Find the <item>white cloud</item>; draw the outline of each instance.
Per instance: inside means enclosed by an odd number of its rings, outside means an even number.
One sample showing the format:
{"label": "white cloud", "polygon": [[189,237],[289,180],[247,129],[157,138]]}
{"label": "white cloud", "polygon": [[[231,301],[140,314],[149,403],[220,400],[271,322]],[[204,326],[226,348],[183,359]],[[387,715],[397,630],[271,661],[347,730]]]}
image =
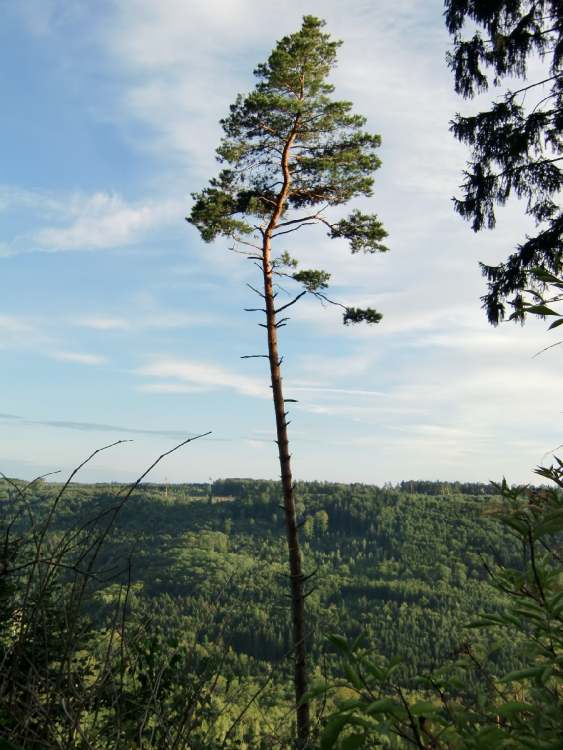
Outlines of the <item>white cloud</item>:
{"label": "white cloud", "polygon": [[46,353],[49,357],[57,360],[86,365],[100,365],[107,362],[107,358],[103,356],[95,354],[64,351],[54,351]]}
{"label": "white cloud", "polygon": [[0,330],[3,336],[14,334],[17,335],[24,335],[34,333],[36,329],[34,325],[26,319],[16,316],[0,315]]}
{"label": "white cloud", "polygon": [[130,321],[120,318],[95,316],[93,317],[82,318],[77,321],[77,325],[84,327],[102,331],[121,330],[126,330],[130,328]]}
{"label": "white cloud", "polygon": [[344,356],[340,354],[327,355],[310,353],[301,356],[299,362],[300,366],[307,374],[314,375],[316,382],[310,385],[325,386],[341,378],[359,378],[369,373],[372,369],[377,358],[377,353],[372,350],[363,349]]}
{"label": "white cloud", "polygon": [[131,121],[150,126],[152,137],[137,141],[139,147],[156,151],[166,159],[187,159],[191,171],[203,174],[213,166],[214,152],[220,133],[218,121],[242,84],[250,78],[251,70],[246,62],[241,65],[249,45],[262,33],[261,15],[252,5],[242,0],[233,0],[227,4],[202,0],[192,0],[188,5],[180,0],[166,0],[157,4],[148,0],[127,0],[117,4],[111,22],[103,30],[101,42],[104,51],[116,65],[124,85],[118,108],[117,120],[132,134]]}
{"label": "white cloud", "polygon": [[44,349],[52,344],[52,339],[42,329],[33,318],[24,316],[0,314],[0,349],[8,349],[21,350],[30,349],[35,351]]}
{"label": "white cloud", "polygon": [[311,393],[315,395],[340,396],[361,396],[384,397],[387,395],[381,391],[359,389],[337,388],[318,386],[295,385],[289,384],[288,388],[292,391]]}
{"label": "white cloud", "polygon": [[0,245],[0,257],[7,257],[24,252],[39,251],[66,251],[97,250],[118,248],[142,242],[151,234],[176,224],[180,226],[185,212],[184,202],[178,198],[153,198],[143,201],[129,201],[118,193],[101,191],[90,194],[76,193],[69,194],[31,190],[5,185],[0,187],[0,211],[11,213],[25,212],[25,226],[38,225],[36,230],[21,232]]}
{"label": "white cloud", "polygon": [[148,233],[176,221],[180,222],[182,215],[182,207],[178,201],[167,200],[161,202],[129,203],[117,194],[99,192],[89,196],[75,196],[68,205],[63,207],[61,212],[68,222],[63,226],[46,227],[34,233],[33,240],[38,248],[54,251],[90,250],[120,247],[144,240]]}
{"label": "white cloud", "polygon": [[179,383],[147,384],[142,388],[165,392],[178,392],[178,387],[210,391],[220,389],[232,389],[244,395],[263,398],[269,396],[269,392],[264,382],[253,379],[211,364],[175,359],[159,359],[139,369],[135,372],[141,376],[161,378],[174,381],[179,381]]}
{"label": "white cloud", "polygon": [[65,202],[58,199],[48,192],[44,191],[30,189],[15,185],[0,184],[0,211],[5,212],[17,209],[21,209],[32,210],[42,216],[51,216],[59,213]]}
{"label": "white cloud", "polygon": [[[125,331],[155,329],[179,329],[216,324],[219,320],[218,316],[183,313],[155,310],[148,313],[140,313],[134,317],[129,318],[107,315],[97,315],[79,318],[75,324],[80,327],[101,331]],[[228,319],[221,320],[222,325],[228,324]]]}
{"label": "white cloud", "polygon": [[175,329],[177,328],[181,329],[194,326],[211,325],[215,324],[220,321],[221,325],[228,324],[228,319],[221,319],[217,316],[210,314],[180,313],[175,312],[156,311],[139,320],[140,327],[149,328]]}
{"label": "white cloud", "polygon": [[[48,325],[39,325],[34,319],[18,316],[0,315],[0,349],[8,349],[16,351],[28,351],[34,354],[52,359],[86,365],[99,365],[107,362],[106,357],[96,354],[71,351],[66,349],[60,335],[59,327],[57,324],[57,336],[50,335]],[[57,322],[52,320],[47,323]]]}
{"label": "white cloud", "polygon": [[163,382],[165,383],[147,383],[139,385],[137,390],[144,392],[155,393],[181,394],[186,393],[206,393],[210,390],[212,390],[209,385],[202,385],[194,383]]}

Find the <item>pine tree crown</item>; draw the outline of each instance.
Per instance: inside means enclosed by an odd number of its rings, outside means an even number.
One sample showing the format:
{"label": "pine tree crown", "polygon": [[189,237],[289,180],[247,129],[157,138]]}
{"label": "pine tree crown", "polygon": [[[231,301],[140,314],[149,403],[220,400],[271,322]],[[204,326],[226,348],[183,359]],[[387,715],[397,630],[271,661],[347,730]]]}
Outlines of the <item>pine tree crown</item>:
{"label": "pine tree crown", "polygon": [[[269,231],[271,240],[277,236],[272,231],[291,222],[293,230],[312,224],[321,224],[328,228],[328,237],[347,239],[353,253],[361,251],[370,253],[388,250],[383,243],[387,233],[376,215],[355,211],[347,218],[330,222],[325,213],[329,207],[342,206],[354,198],[372,195],[374,172],[382,165],[376,153],[381,143],[380,136],[365,131],[366,118],[354,112],[350,102],[331,99],[335,87],[327,80],[336,64],[337,51],[341,43],[324,31],[325,22],[312,16],[304,16],[301,30],[280,39],[265,63],[257,66],[254,73],[258,83],[250,93],[238,96],[221,124],[224,134],[216,153],[221,170],[205,189],[192,195],[194,202],[188,221],[198,229],[204,241],[210,242],[221,236],[247,242]],[[300,272],[293,276],[310,292],[317,288]],[[283,188],[284,192],[275,226],[269,226],[275,207],[279,203]],[[289,218],[290,211],[307,212],[303,217]],[[287,156],[287,185],[282,163]],[[322,276],[324,289],[328,276],[325,271]],[[366,319],[374,323],[374,315]]]}

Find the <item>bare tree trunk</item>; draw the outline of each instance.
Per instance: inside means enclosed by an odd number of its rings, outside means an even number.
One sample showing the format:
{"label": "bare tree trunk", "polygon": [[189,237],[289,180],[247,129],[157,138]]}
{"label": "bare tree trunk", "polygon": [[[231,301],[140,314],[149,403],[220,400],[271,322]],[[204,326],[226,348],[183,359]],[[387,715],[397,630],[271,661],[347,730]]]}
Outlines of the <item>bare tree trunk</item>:
{"label": "bare tree trunk", "polygon": [[289,155],[299,124],[300,116],[298,115],[284,148],[281,165],[284,175],[284,181],[268,226],[263,235],[262,264],[268,345],[272,393],[275,411],[277,442],[278,447],[289,558],[294,656],[294,680],[297,722],[297,748],[303,748],[307,745],[310,729],[309,703],[304,700],[308,685],[306,656],[304,598],[304,582],[294,492],[284,396],[282,386],[281,361],[278,349],[276,312],[273,285],[271,255],[271,239],[284,208],[290,186]]}
{"label": "bare tree trunk", "polygon": [[271,267],[264,254],[264,282],[267,317],[268,349],[272,389],[275,411],[277,439],[283,495],[290,570],[292,617],[293,629],[295,698],[297,707],[297,730],[299,747],[304,747],[309,733],[309,704],[303,701],[307,688],[303,576],[301,556],[292,477],[285,406],[278,349]]}

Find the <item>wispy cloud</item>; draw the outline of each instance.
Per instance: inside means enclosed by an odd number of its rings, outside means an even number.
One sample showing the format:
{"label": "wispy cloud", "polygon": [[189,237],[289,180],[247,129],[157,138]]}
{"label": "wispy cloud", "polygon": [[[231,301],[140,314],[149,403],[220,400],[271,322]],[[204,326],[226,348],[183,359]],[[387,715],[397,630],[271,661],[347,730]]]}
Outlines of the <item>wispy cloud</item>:
{"label": "wispy cloud", "polygon": [[209,391],[224,389],[230,389],[246,396],[263,398],[269,396],[269,392],[264,382],[241,375],[212,364],[183,360],[162,358],[136,370],[137,375],[167,380],[172,382],[150,384],[143,384],[140,388],[163,392],[180,392],[186,388]]}
{"label": "wispy cloud", "polygon": [[61,361],[85,365],[91,365],[95,366],[104,364],[108,361],[106,357],[98,354],[76,352],[64,351],[53,351],[46,353],[50,358]]}
{"label": "wispy cloud", "polygon": [[192,171],[203,173],[213,165],[213,153],[219,133],[218,120],[249,72],[247,65],[240,64],[253,37],[257,39],[262,30],[261,13],[256,13],[254,5],[242,0],[222,3],[193,0],[188,7],[180,0],[170,0],[157,4],[147,0],[132,0],[128,3],[116,5],[111,24],[107,24],[100,37],[101,48],[118,69],[124,87],[117,105],[116,119],[127,128],[130,137],[135,137],[132,122],[150,126],[151,139],[136,140],[139,147],[155,152],[168,162],[187,161]]}
{"label": "wispy cloud", "polygon": [[131,322],[123,318],[111,317],[94,316],[92,317],[81,318],[76,321],[76,325],[83,327],[101,331],[124,330],[128,330],[131,326]]}
{"label": "wispy cloud", "polygon": [[0,414],[0,419],[7,420],[14,420],[22,424],[74,430],[82,432],[94,432],[117,433],[123,435],[136,434],[140,435],[164,437],[181,440],[197,434],[187,429],[185,430],[174,430],[132,427],[126,426],[84,421],[56,420],[32,420],[26,419],[20,416],[8,414]]}
{"label": "wispy cloud", "polygon": [[17,234],[9,240],[4,241],[0,250],[0,255],[7,257],[26,252],[41,251],[47,252],[97,250],[120,248],[143,242],[153,233],[175,223],[180,224],[185,211],[184,202],[177,198],[153,198],[143,201],[130,201],[119,193],[99,191],[90,194],[35,191],[5,185],[0,187],[0,211],[17,213],[22,211],[26,212],[26,225],[37,225],[36,229]]}
{"label": "wispy cloud", "polygon": [[[77,326],[100,331],[128,331],[152,329],[182,329],[191,327],[211,325],[218,323],[219,317],[213,315],[195,314],[161,310],[157,309],[151,312],[141,312],[134,317],[96,315],[78,318],[75,322]],[[221,320],[222,325],[228,320]]]}
{"label": "wispy cloud", "polygon": [[0,332],[3,337],[13,335],[17,336],[34,334],[37,330],[34,324],[28,320],[20,316],[0,315]]}
{"label": "wispy cloud", "polygon": [[[35,319],[22,316],[0,315],[0,349],[11,350],[15,352],[30,352],[40,357],[44,357],[58,361],[84,365],[102,365],[108,361],[106,357],[100,354],[88,352],[76,351],[66,348],[64,338],[61,334],[61,322],[57,319],[39,322]],[[51,329],[57,329],[51,334]]]}
{"label": "wispy cloud", "polygon": [[288,389],[294,392],[302,392],[319,395],[336,396],[353,396],[384,397],[388,395],[381,391],[373,390],[358,389],[338,388],[318,386],[298,385],[292,385],[290,382]]}
{"label": "wispy cloud", "polygon": [[60,226],[45,227],[34,234],[33,241],[38,249],[54,251],[68,251],[106,249],[125,246],[144,240],[148,233],[175,220],[179,222],[182,215],[182,208],[179,202],[169,200],[161,202],[130,203],[117,194],[99,192],[89,196],[74,198],[65,212],[70,221]]}
{"label": "wispy cloud", "polygon": [[53,215],[59,213],[64,204],[61,200],[53,196],[51,192],[31,189],[16,185],[0,184],[0,212],[7,212],[19,209],[24,209],[42,217],[48,217]]}

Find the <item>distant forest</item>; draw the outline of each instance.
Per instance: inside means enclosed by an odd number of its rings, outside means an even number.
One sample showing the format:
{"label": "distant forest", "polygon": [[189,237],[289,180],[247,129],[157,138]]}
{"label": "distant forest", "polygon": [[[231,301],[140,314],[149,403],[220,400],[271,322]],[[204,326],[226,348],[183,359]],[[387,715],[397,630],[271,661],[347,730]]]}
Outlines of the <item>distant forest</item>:
{"label": "distant forest", "polygon": [[[456,647],[463,623],[478,610],[496,605],[487,581],[486,567],[500,561],[513,563],[518,551],[507,532],[499,537],[499,528],[481,515],[493,497],[491,484],[405,481],[395,487],[381,488],[359,484],[348,485],[318,482],[299,483],[297,487],[302,525],[306,574],[312,574],[308,604],[311,621],[316,633],[337,631],[352,635],[362,631],[371,645],[384,653],[405,655],[414,671],[440,660]],[[210,484],[142,485],[123,507],[103,551],[103,568],[124,570],[98,591],[100,602],[109,599],[127,572],[140,603],[194,617],[218,599],[220,622],[229,611],[229,625],[223,639],[245,660],[278,662],[290,647],[285,578],[283,524],[279,483],[272,481],[227,478]],[[76,485],[67,488],[55,520],[53,533],[74,528],[100,516],[105,523],[104,509],[113,507],[119,485]],[[33,490],[32,503],[47,508],[58,490],[57,485],[44,483]],[[324,645],[318,635],[313,640],[317,659]]]}
{"label": "distant forest", "polygon": [[[233,730],[231,738],[255,748],[264,731],[264,711],[282,735],[291,703],[291,643],[280,489],[278,482],[226,478],[209,484],[143,484],[121,505],[123,486],[71,484],[63,493],[50,520],[44,544],[53,549],[65,541],[52,605],[62,607],[77,561],[88,558],[87,539],[103,539],[95,563],[96,576],[87,582],[83,649],[94,655],[103,643],[118,606],[127,591],[125,616],[132,630],[141,626],[148,640],[145,669],[150,667],[149,653],[162,664],[185,648],[189,665],[169,674],[171,693],[186,681],[186,670],[195,672],[212,662],[218,678],[208,710],[214,712],[213,731],[224,732],[255,688],[261,693]],[[496,612],[502,602],[488,580],[487,569],[501,563],[517,566],[521,553],[512,536],[483,514],[495,500],[493,486],[475,483],[407,481],[391,487],[310,482],[297,484],[307,589],[313,679],[337,675],[333,649],[325,636],[335,632],[350,638],[361,635],[366,647],[374,652],[404,657],[404,678],[432,667],[455,654],[468,635],[463,626],[479,612]],[[45,482],[36,483],[23,497],[17,491],[24,483],[0,484],[3,517],[13,519],[10,534],[26,541],[11,552],[23,564],[22,581],[26,574],[25,562],[35,549],[28,518],[33,517],[36,529],[47,516],[62,486]],[[517,667],[511,644],[506,642],[494,655],[500,672]]]}

